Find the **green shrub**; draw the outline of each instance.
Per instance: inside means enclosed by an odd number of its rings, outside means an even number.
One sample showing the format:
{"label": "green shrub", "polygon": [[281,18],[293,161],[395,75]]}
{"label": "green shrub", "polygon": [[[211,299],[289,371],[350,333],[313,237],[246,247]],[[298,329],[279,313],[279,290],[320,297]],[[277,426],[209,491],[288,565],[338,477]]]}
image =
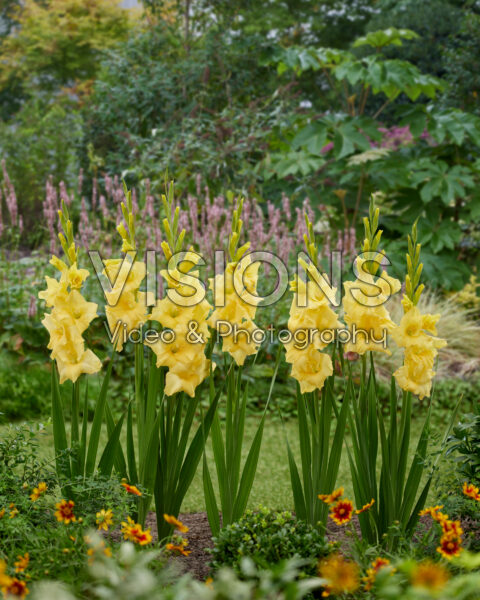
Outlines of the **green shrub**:
{"label": "green shrub", "polygon": [[214,538],[214,548],[210,550],[212,557],[210,564],[211,568],[216,571],[224,566],[231,566],[237,573],[241,573],[240,565],[244,557],[250,557],[263,566],[273,565],[280,561],[294,557],[299,557],[306,560],[306,565],[302,568],[301,576],[315,576],[318,560],[329,553],[330,547],[324,535],[315,528],[303,521],[297,521],[290,512],[275,512],[262,507],[257,511],[247,511],[239,521],[222,529],[218,537]]}

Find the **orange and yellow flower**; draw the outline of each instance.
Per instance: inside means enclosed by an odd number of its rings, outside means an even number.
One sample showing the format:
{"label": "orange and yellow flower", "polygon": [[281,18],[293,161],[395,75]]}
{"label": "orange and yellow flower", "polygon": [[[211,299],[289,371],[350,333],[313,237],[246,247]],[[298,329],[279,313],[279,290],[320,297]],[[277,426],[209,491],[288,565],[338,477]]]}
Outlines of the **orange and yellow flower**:
{"label": "orange and yellow flower", "polygon": [[184,538],[183,538],[177,543],[175,543],[171,542],[166,544],[165,549],[170,552],[183,555],[183,556],[187,556],[192,552],[185,549],[188,544],[188,541]]}
{"label": "orange and yellow flower", "polygon": [[133,542],[142,546],[148,544],[152,541],[152,537],[149,529],[143,530],[140,524],[136,523],[129,517],[127,517],[127,522],[121,522],[121,530],[125,539]]}
{"label": "orange and yellow flower", "polygon": [[318,572],[320,576],[328,582],[322,594],[324,598],[330,595],[337,595],[345,593],[352,593],[356,591],[360,585],[359,568],[355,562],[348,560],[339,554],[333,554],[319,563]]}
{"label": "orange and yellow flower", "polygon": [[31,501],[33,502],[37,501],[40,497],[42,495],[46,493],[47,489],[47,484],[44,482],[40,482],[37,487],[34,488],[31,495],[30,496]]}
{"label": "orange and yellow flower", "polygon": [[373,499],[368,503],[366,504],[360,509],[355,510],[356,514],[361,514],[367,511],[372,507],[375,502],[375,500]]}
{"label": "orange and yellow flower", "polygon": [[480,501],[480,489],[472,484],[467,484],[467,482],[464,482],[463,487],[463,494],[466,496],[478,501]]}
{"label": "orange and yellow flower", "polygon": [[164,518],[166,522],[174,527],[174,528],[182,533],[187,533],[190,529],[186,526],[180,521],[173,516],[165,514],[164,513]]}
{"label": "orange and yellow flower", "polygon": [[129,483],[123,482],[121,484],[125,489],[127,492],[133,495],[140,496],[142,496],[142,494],[138,488],[136,486],[128,484]]}
{"label": "orange and yellow flower", "polygon": [[439,591],[444,588],[450,577],[449,571],[441,565],[437,564],[430,560],[427,560],[422,562],[414,568],[411,581],[413,587],[423,588],[435,592]]}
{"label": "orange and yellow flower", "polygon": [[16,573],[20,573],[25,571],[27,569],[30,559],[29,553],[28,552],[23,555],[16,556],[18,560],[14,563],[15,571]]}
{"label": "orange and yellow flower", "polygon": [[340,486],[340,488],[334,491],[330,494],[320,494],[319,493],[318,498],[327,504],[331,504],[337,501],[338,500],[343,496],[344,492],[344,488]]}
{"label": "orange and yellow flower", "polygon": [[73,508],[75,504],[72,500],[66,500],[62,499],[60,502],[55,505],[56,509],[55,516],[59,522],[63,522],[67,525],[72,522],[76,522],[76,518],[74,514]]}
{"label": "orange and yellow flower", "polygon": [[331,506],[330,511],[330,516],[334,522],[338,525],[344,525],[350,522],[354,511],[353,503],[347,499],[343,499],[345,500],[340,500]]}
{"label": "orange and yellow flower", "polygon": [[441,537],[440,544],[436,551],[449,560],[455,557],[459,556],[462,550],[461,542],[461,538],[457,536],[449,534],[446,534]]}
{"label": "orange and yellow flower", "polygon": [[10,578],[10,583],[2,588],[2,591],[5,598],[24,598],[29,592],[26,582],[18,579],[19,578]]}
{"label": "orange and yellow flower", "polygon": [[[377,574],[381,569],[390,566],[390,560],[382,557],[378,557],[371,563],[371,567],[366,571],[366,576],[362,578],[364,585],[366,591],[370,591],[372,588],[375,582]],[[391,574],[395,573],[395,569],[391,569]]]}

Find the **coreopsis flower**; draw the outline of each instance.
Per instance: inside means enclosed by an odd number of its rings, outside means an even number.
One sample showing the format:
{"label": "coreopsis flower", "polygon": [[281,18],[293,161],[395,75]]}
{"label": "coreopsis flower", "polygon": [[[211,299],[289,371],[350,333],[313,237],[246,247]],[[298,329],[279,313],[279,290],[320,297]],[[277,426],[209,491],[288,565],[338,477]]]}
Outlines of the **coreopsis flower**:
{"label": "coreopsis flower", "polygon": [[442,522],[447,516],[440,512],[444,505],[437,505],[435,506],[427,507],[420,511],[419,516],[429,516],[437,522]]}
{"label": "coreopsis flower", "polygon": [[16,507],[14,503],[10,503],[9,507],[10,511],[9,514],[9,518],[12,519],[16,517],[19,513],[19,511]]}
{"label": "coreopsis flower", "polygon": [[106,301],[105,312],[116,352],[120,352],[123,348],[125,336],[145,323],[148,319],[147,294],[138,290],[146,274],[146,268],[145,263],[139,261],[129,262],[128,256],[125,260],[119,259],[111,259],[104,261],[105,268],[103,272],[108,278],[112,285],[112,290],[105,293]]}
{"label": "coreopsis flower", "polygon": [[[366,576],[361,579],[364,583],[364,587],[366,591],[370,591],[375,583],[378,572],[382,569],[390,566],[390,560],[382,557],[378,557],[371,563],[371,567],[366,570]],[[391,574],[395,573],[395,569],[391,569]]]}
{"label": "coreopsis flower", "polygon": [[64,499],[55,505],[56,509],[57,509],[54,514],[58,521],[67,524],[67,525],[72,522],[76,522],[76,518],[73,509],[75,504],[74,501],[68,500],[64,500]]}
{"label": "coreopsis flower", "polygon": [[90,273],[85,269],[78,269],[75,261],[69,268],[63,261],[54,256],[50,261],[61,273],[60,281],[46,276],[47,289],[39,293],[39,298],[45,300],[47,306],[52,308],[51,313],[46,313],[42,322],[50,335],[48,347],[51,351],[51,358],[57,362],[60,384],[69,379],[74,383],[82,373],[97,373],[102,367],[100,359],[90,350],[85,348],[85,344],[82,335],[97,315],[97,304],[85,300],[80,292],[81,286]]}
{"label": "coreopsis flower", "polygon": [[343,299],[344,318],[351,335],[351,340],[345,346],[345,352],[353,352],[361,355],[368,351],[374,351],[392,354],[385,345],[386,336],[396,328],[385,305],[390,296],[399,291],[401,285],[398,280],[390,276],[383,270],[379,276],[375,277],[366,269],[366,262],[358,257],[356,261],[359,277],[354,282],[348,281],[344,283],[345,293]]}
{"label": "coreopsis flower", "polygon": [[142,494],[138,488],[134,485],[130,485],[124,481],[120,483],[122,487],[123,486],[128,493],[134,495],[138,496],[142,496]]}
{"label": "coreopsis flower", "polygon": [[334,504],[330,506],[330,516],[335,523],[340,526],[348,523],[351,521],[354,510],[352,502],[347,499],[339,500]]}
{"label": "coreopsis flower", "polygon": [[174,528],[182,533],[187,533],[189,530],[189,528],[183,524],[183,523],[173,516],[165,514],[164,515],[164,520],[169,524],[173,526]]}
{"label": "coreopsis flower", "polygon": [[1,520],[4,516],[6,511],[5,508],[2,508],[0,511],[0,518]]}
{"label": "coreopsis flower", "polygon": [[17,556],[18,561],[14,562],[15,571],[16,573],[20,573],[26,570],[28,566],[30,559],[29,553],[28,552],[23,555],[24,556],[21,555]]}
{"label": "coreopsis flower", "polygon": [[18,579],[19,578],[10,578],[9,584],[2,587],[2,591],[5,598],[24,598],[29,592],[26,582]]}
{"label": "coreopsis flower", "polygon": [[108,531],[109,527],[113,524],[113,511],[110,509],[103,509],[96,513],[96,523],[99,530],[104,529],[102,530]]}
{"label": "coreopsis flower", "polygon": [[191,551],[185,549],[188,545],[188,541],[182,537],[178,542],[179,543],[170,542],[165,545],[165,549],[170,552],[177,554],[180,554],[184,556],[188,556],[191,552]]}
{"label": "coreopsis flower", "polygon": [[40,482],[37,487],[33,488],[32,494],[30,496],[31,501],[34,502],[38,500],[42,495],[46,493],[47,489],[47,484],[44,482]]}
{"label": "coreopsis flower", "polygon": [[373,498],[369,503],[365,504],[361,509],[358,509],[354,512],[358,515],[359,514],[361,514],[367,511],[372,507],[375,502],[375,501]]}
{"label": "coreopsis flower", "polygon": [[140,524],[136,523],[129,517],[127,517],[127,522],[121,522],[121,530],[125,539],[133,542],[142,546],[148,544],[152,541],[152,537],[149,529],[143,530]]}
{"label": "coreopsis flower", "polygon": [[480,489],[472,484],[467,484],[467,482],[464,482],[463,487],[463,494],[468,497],[475,500],[480,501]]}
{"label": "coreopsis flower", "polygon": [[344,492],[344,488],[340,486],[340,488],[334,491],[330,494],[319,494],[318,497],[321,500],[325,503],[329,505],[335,502],[341,498],[343,496]]}
{"label": "coreopsis flower", "polygon": [[328,557],[319,563],[318,572],[320,577],[328,581],[326,589],[323,595],[327,596],[331,594],[336,595],[351,593],[355,592],[360,587],[359,566],[355,562],[345,559],[341,554],[333,554]]}
{"label": "coreopsis flower", "polygon": [[411,579],[411,583],[413,587],[426,589],[431,592],[437,592],[443,589],[447,583],[450,577],[449,571],[445,567],[430,560],[425,560],[414,567]]}
{"label": "coreopsis flower", "polygon": [[239,262],[233,261],[228,263],[223,274],[219,274],[209,280],[210,287],[214,292],[214,296],[218,294],[218,290],[224,291],[225,298],[215,303],[215,309],[208,320],[208,324],[217,331],[222,340],[222,349],[230,354],[239,366],[243,365],[247,356],[256,354],[259,346],[255,332],[260,331],[254,322],[257,307],[262,298],[257,295],[258,270],[260,265],[258,261],[252,263],[249,255],[245,255]]}
{"label": "coreopsis flower", "polygon": [[441,538],[439,547],[437,547],[437,552],[441,554],[446,559],[450,560],[454,557],[459,556],[462,550],[462,539],[454,535],[448,534],[444,534]]}

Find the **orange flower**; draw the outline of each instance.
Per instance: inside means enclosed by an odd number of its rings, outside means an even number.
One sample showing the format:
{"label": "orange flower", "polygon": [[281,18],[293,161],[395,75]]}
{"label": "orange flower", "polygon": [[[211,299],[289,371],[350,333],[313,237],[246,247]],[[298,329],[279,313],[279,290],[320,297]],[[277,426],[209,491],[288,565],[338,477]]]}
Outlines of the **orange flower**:
{"label": "orange flower", "polygon": [[39,499],[41,495],[45,494],[47,490],[47,484],[44,482],[40,482],[37,487],[34,488],[32,493],[30,496],[31,501],[34,502]]}
{"label": "orange flower", "polygon": [[133,495],[140,496],[142,496],[142,494],[138,488],[136,486],[128,484],[129,483],[123,482],[121,484],[125,489],[127,492]]}
{"label": "orange flower", "polygon": [[17,556],[17,560],[14,564],[15,568],[15,572],[18,573],[22,572],[26,570],[28,566],[30,558],[29,554],[28,552],[21,556],[22,555]]}
{"label": "orange flower", "polygon": [[188,556],[191,552],[184,549],[188,545],[188,541],[186,539],[182,539],[179,544],[171,543],[167,543],[165,547],[166,550],[172,552],[176,553],[181,554],[184,556]]}
{"label": "orange flower", "polygon": [[68,525],[69,523],[77,521],[73,511],[73,508],[75,504],[72,500],[63,500],[63,498],[60,502],[55,505],[56,509],[55,516],[59,522],[63,522]]}
{"label": "orange flower", "polygon": [[425,588],[431,591],[437,591],[442,590],[448,581],[450,576],[448,570],[430,560],[426,560],[418,565],[413,571],[412,584],[415,587]]}
{"label": "orange flower", "polygon": [[342,487],[329,494],[322,494],[318,495],[318,498],[327,504],[332,504],[342,497],[344,492],[344,488]]}
{"label": "orange flower", "polygon": [[461,522],[457,520],[458,521],[454,521],[446,519],[441,522],[442,530],[445,535],[451,534],[452,536],[460,538],[463,534],[463,530],[461,526]]}
{"label": "orange flower", "polygon": [[365,504],[362,508],[355,511],[357,515],[358,514],[362,514],[364,512],[365,512],[371,508],[375,502],[375,501],[373,498],[369,503]]}
{"label": "orange flower", "polygon": [[358,589],[360,584],[359,577],[359,567],[355,562],[344,559],[340,554],[333,554],[321,561],[318,568],[319,576],[328,581],[321,596],[328,597],[330,594],[337,595],[344,593],[351,593]]}
{"label": "orange flower", "polygon": [[466,496],[478,501],[480,501],[480,489],[472,484],[467,484],[467,482],[464,482],[463,487],[463,492]]}
{"label": "orange flower", "polygon": [[10,509],[9,518],[12,519],[16,517],[19,513],[19,512],[14,503],[10,503],[9,508]]}
{"label": "orange flower", "polygon": [[0,519],[4,517],[6,510],[5,512],[5,508],[2,508],[0,511]]}
{"label": "orange flower", "polygon": [[462,549],[461,544],[461,539],[458,537],[450,534],[446,534],[441,537],[440,544],[436,551],[449,560],[454,557],[459,556]]}
{"label": "orange flower", "polygon": [[[104,541],[100,539],[100,542],[87,550],[87,554],[89,558],[88,561],[89,564],[92,565],[96,556],[101,553],[105,556],[110,557],[112,556],[111,548],[106,546]],[[89,539],[87,543],[92,543]]]}
{"label": "orange flower", "polygon": [[430,516],[434,520],[439,523],[441,523],[449,517],[440,511],[443,507],[443,505],[438,505],[433,507],[428,507],[423,510],[418,514],[421,516]]}
{"label": "orange flower", "polygon": [[182,522],[178,520],[173,516],[169,516],[171,515],[163,514],[164,518],[166,522],[174,527],[174,528],[182,533],[187,533],[190,529],[182,523]]}
{"label": "orange flower", "polygon": [[152,541],[152,537],[150,533],[150,529],[146,530],[143,530],[140,524],[136,523],[129,517],[127,517],[127,522],[122,522],[121,525],[122,525],[121,530],[124,536],[124,539],[129,540],[133,542],[143,546],[148,544]]}
{"label": "orange flower", "polygon": [[330,508],[330,515],[333,521],[338,525],[343,525],[347,523],[351,520],[354,508],[352,502],[347,499],[343,500],[340,500]]}
{"label": "orange flower", "polygon": [[6,586],[2,587],[2,591],[6,599],[11,596],[15,598],[24,598],[29,592],[25,581],[22,581],[16,578],[11,578],[10,583]]}
{"label": "orange flower", "polygon": [[[367,575],[362,578],[364,585],[366,591],[370,591],[375,583],[377,573],[383,568],[390,566],[390,560],[381,557],[377,557],[371,564],[371,568],[366,571]],[[395,573],[395,569],[391,569],[391,574]]]}

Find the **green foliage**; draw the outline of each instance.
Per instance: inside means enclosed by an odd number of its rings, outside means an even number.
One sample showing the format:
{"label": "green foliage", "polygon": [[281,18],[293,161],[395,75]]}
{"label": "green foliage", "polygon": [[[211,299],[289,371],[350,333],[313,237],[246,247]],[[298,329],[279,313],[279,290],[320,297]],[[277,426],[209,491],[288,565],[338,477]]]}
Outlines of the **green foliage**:
{"label": "green foliage", "polygon": [[[480,200],[478,193],[479,171],[475,156],[480,144],[480,122],[476,116],[457,109],[440,109],[438,104],[425,105],[415,101],[423,95],[433,100],[445,86],[440,80],[422,73],[411,63],[397,59],[387,59],[381,51],[358,58],[352,53],[338,50],[291,47],[278,56],[279,71],[293,70],[299,78],[306,71],[321,71],[342,107],[341,111],[296,116],[282,134],[282,141],[276,138],[264,162],[265,177],[293,178],[325,203],[342,209],[334,226],[339,226],[343,212],[343,228],[355,227],[372,193],[376,193],[393,216],[386,223],[391,241],[387,253],[394,267],[405,250],[405,235],[411,221],[419,217],[419,237],[425,250],[425,271],[430,285],[460,290],[470,274],[468,268],[456,259],[460,254],[471,261],[479,259],[474,243],[464,243],[465,236],[474,233],[478,227]],[[372,32],[360,40],[361,44],[391,45],[412,34],[391,29],[386,32]],[[395,115],[398,127],[386,128],[380,117],[383,110],[396,99]],[[378,94],[384,101],[380,108],[372,99]],[[409,99],[409,104],[397,104],[401,97]]]}
{"label": "green foliage", "polygon": [[93,78],[98,65],[98,57],[106,48],[110,47],[126,37],[128,30],[128,13],[120,7],[118,1],[104,0],[95,0],[87,2],[80,0],[51,0],[45,3],[40,3],[33,0],[22,2],[15,14],[15,34],[5,39],[0,49],[0,82],[5,84],[13,73],[25,82],[38,86],[40,77],[42,87],[50,87]]}
{"label": "green foliage", "polygon": [[298,557],[305,559],[306,563],[302,570],[301,577],[315,576],[318,560],[332,551],[325,538],[316,528],[303,521],[297,520],[288,512],[274,512],[262,507],[257,511],[247,511],[243,517],[236,522],[222,529],[218,536],[214,538],[214,548],[210,551],[212,556],[210,564],[214,571],[218,571],[221,567],[226,566],[232,567],[237,573],[241,573],[242,560],[246,557],[251,558],[264,568],[289,558]]}
{"label": "green foliage", "polygon": [[467,414],[463,418],[453,429],[452,434],[448,439],[449,447],[447,452],[456,464],[460,476],[465,478],[468,482],[477,485],[480,483],[480,414]]}
{"label": "green foliage", "polygon": [[81,119],[72,102],[64,97],[51,102],[39,96],[34,96],[23,104],[14,120],[0,122],[0,156],[5,160],[12,182],[21,182],[18,197],[20,212],[23,216],[26,228],[37,235],[37,239],[31,237],[30,242],[33,246],[38,240],[38,224],[41,211],[41,202],[44,196],[45,182],[51,174],[55,181],[63,180],[68,184],[72,183],[78,172],[79,165],[76,150],[82,137]]}

